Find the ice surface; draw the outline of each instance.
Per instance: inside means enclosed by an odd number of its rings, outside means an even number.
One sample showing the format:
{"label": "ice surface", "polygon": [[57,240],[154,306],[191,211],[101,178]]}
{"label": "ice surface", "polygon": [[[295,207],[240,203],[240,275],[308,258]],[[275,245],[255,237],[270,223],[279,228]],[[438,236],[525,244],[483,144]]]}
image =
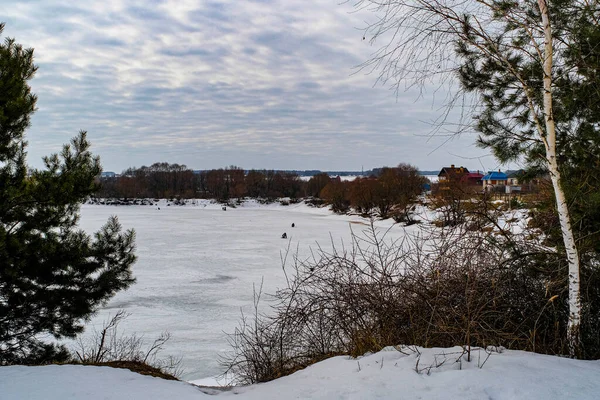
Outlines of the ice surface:
{"label": "ice surface", "polygon": [[[97,230],[111,214],[118,215],[123,226],[136,228],[139,260],[133,269],[138,281],[128,291],[119,293],[88,325],[96,326],[121,307],[133,314],[121,326],[123,332],[143,334],[150,340],[166,329],[174,335],[163,353],[182,357],[186,373],[182,378],[206,385],[215,383],[214,376],[219,373],[218,356],[229,350],[224,332],[231,332],[238,323],[240,308],[248,312],[252,304],[252,285],[264,278],[265,291],[269,292],[285,284],[279,255],[290,243],[304,257],[316,242],[327,247],[332,236],[337,242],[350,240],[350,225],[356,232],[367,222],[359,217],[337,216],[324,209],[316,209],[301,205],[284,206],[251,204],[222,212],[220,205],[202,202],[195,206],[175,207],[162,202],[160,208],[148,206],[109,207],[105,206],[83,206],[81,226],[89,232]],[[216,396],[243,400],[303,398],[308,399],[487,399],[597,399],[600,392],[600,361],[582,361],[515,351],[492,353],[488,360],[486,351],[474,351],[472,361],[467,363],[460,347],[445,349],[389,349],[356,359],[343,356],[331,358],[288,376],[268,383],[234,388]],[[40,367],[0,366],[0,400],[115,399],[174,399],[187,400],[213,397],[217,391],[198,388],[184,382],[166,381],[108,367],[54,366]],[[390,228],[390,239],[404,235],[405,229],[382,220],[378,225],[383,229]],[[426,373],[426,368],[445,360],[443,365]],[[516,213],[505,218],[523,220],[525,215]],[[282,232],[287,232],[290,241],[279,238]]]}
{"label": "ice surface", "polygon": [[[219,362],[219,356],[230,350],[225,333],[232,333],[239,322],[242,309],[247,314],[252,312],[253,286],[263,284],[263,292],[270,293],[286,284],[281,265],[281,257],[288,245],[302,257],[308,257],[317,242],[323,247],[329,248],[332,237],[337,244],[350,242],[350,224],[356,232],[366,228],[367,221],[359,217],[334,215],[325,208],[312,208],[302,204],[283,206],[278,204],[262,205],[251,201],[240,207],[222,210],[220,205],[206,201],[198,201],[197,205],[169,206],[163,199],[158,206],[112,206],[86,205],[82,207],[80,226],[88,232],[97,231],[111,215],[117,215],[123,227],[136,229],[138,261],[132,269],[137,282],[126,291],[118,293],[87,325],[86,334],[102,327],[102,323],[121,308],[132,314],[120,324],[120,333],[143,335],[149,343],[166,330],[173,336],[161,354],[182,357],[183,379],[189,380],[213,377],[223,372]],[[389,232],[390,238],[403,235],[403,228],[396,226]],[[392,225],[392,220],[377,222],[384,230]],[[280,239],[283,232],[287,232],[288,240]]]}

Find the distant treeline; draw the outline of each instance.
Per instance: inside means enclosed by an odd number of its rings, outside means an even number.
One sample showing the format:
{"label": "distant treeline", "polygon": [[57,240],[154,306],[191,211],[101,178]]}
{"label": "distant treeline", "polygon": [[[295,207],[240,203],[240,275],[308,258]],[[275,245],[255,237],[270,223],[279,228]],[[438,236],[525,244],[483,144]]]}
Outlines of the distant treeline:
{"label": "distant treeline", "polygon": [[[384,167],[380,168],[375,168],[368,170],[355,171],[343,170],[338,171],[332,170],[325,171],[317,170],[273,170],[274,172],[287,173],[291,173],[297,175],[301,177],[311,177],[323,173],[325,173],[331,177],[340,176],[359,176],[364,177],[379,176],[385,168],[390,168],[388,167]],[[437,175],[439,172],[439,170],[433,170],[429,171],[419,171],[419,174],[424,176],[431,175]],[[205,172],[205,170],[194,170],[194,173],[198,173]],[[246,174],[251,170],[245,170]]]}
{"label": "distant treeline", "polygon": [[156,163],[148,167],[130,168],[124,171],[120,176],[112,177],[104,177],[100,179],[101,188],[97,193],[97,197],[132,198],[213,198],[222,201],[250,196],[271,199],[282,197],[298,198],[306,195],[306,185],[297,174],[280,172],[276,172],[272,170],[254,170],[246,171],[241,168],[233,166],[226,168],[201,171],[193,171],[184,165],[164,163]]}
{"label": "distant treeline", "polygon": [[[289,173],[297,175],[301,177],[311,177],[318,174],[322,173],[326,173],[330,176],[366,176],[377,175],[377,170],[381,169],[371,169],[373,170],[361,171],[346,171],[348,170],[340,171],[332,171],[310,170],[273,170],[271,171],[282,173]],[[194,170],[194,173],[201,173],[209,170]],[[245,174],[251,171],[249,170],[245,170]]]}
{"label": "distant treeline", "polygon": [[420,175],[416,167],[405,164],[392,168],[381,168],[376,170],[376,174],[369,177],[359,177],[352,181],[343,181],[339,177],[333,178],[323,172],[314,175],[307,181],[301,179],[296,173],[268,170],[246,170],[233,166],[222,169],[217,169],[195,172],[184,165],[164,163],[156,163],[148,167],[129,168],[119,176],[101,178],[97,197],[108,198],[213,198],[223,202],[248,197],[261,198],[269,200],[285,197],[294,199],[310,197],[331,205],[335,211],[344,212],[351,208],[362,214],[370,214],[374,212],[383,218],[389,216],[392,212],[409,204],[421,191],[426,179]]}

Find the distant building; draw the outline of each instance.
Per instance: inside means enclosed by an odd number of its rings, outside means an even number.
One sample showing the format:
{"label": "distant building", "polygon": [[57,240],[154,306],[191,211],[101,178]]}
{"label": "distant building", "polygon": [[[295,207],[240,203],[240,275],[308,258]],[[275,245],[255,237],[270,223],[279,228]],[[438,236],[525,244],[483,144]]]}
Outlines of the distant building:
{"label": "distant building", "polygon": [[478,171],[476,172],[472,172],[467,174],[461,178],[461,179],[469,185],[482,185],[482,179],[485,176]]}
{"label": "distant building", "polygon": [[453,164],[449,167],[443,167],[438,175],[438,180],[440,183],[447,182],[459,182],[465,184],[469,186],[481,185],[483,176],[485,176],[478,171],[476,172],[471,172],[466,168],[461,166],[457,168]]}
{"label": "distant building", "polygon": [[116,173],[115,172],[107,171],[103,171],[105,172],[101,172],[101,178],[114,178],[116,177]]}
{"label": "distant building", "polygon": [[449,167],[443,167],[438,175],[438,180],[441,182],[445,181],[449,181],[460,180],[461,178],[469,173],[468,169],[464,167],[460,167],[456,168],[454,164]]}
{"label": "distant building", "polygon": [[506,174],[499,170],[497,171],[491,171],[482,178],[483,186],[484,190],[490,190],[494,187],[503,186],[507,185],[508,178]]}
{"label": "distant building", "polygon": [[507,185],[516,186],[514,185],[518,185],[523,182],[521,181],[520,180],[524,174],[524,170],[520,170],[507,172]]}

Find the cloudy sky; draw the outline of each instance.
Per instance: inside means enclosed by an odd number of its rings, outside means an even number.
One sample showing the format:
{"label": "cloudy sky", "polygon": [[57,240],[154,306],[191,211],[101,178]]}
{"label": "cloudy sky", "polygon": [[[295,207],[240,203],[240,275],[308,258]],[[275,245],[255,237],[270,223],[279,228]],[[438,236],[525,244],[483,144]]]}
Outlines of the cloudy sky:
{"label": "cloudy sky", "polygon": [[408,162],[424,169],[438,169],[441,165],[458,164],[474,169],[495,169],[498,163],[485,151],[474,147],[474,135],[465,134],[451,140],[444,136],[431,136],[431,122],[441,114],[431,89],[420,97],[415,90],[396,94],[386,86],[375,85],[376,77],[354,69],[378,48],[362,40],[362,27],[375,16],[367,11],[353,12],[352,4],[337,0],[22,0],[0,0],[0,16],[6,24],[4,36],[14,37],[21,44],[34,48],[39,71],[30,84],[39,98],[38,108],[28,132],[30,165],[40,168],[42,156],[57,150],[80,130],[87,130],[95,153],[100,155],[105,170],[116,171],[160,161],[184,164],[198,170],[236,165],[244,168],[357,170]]}

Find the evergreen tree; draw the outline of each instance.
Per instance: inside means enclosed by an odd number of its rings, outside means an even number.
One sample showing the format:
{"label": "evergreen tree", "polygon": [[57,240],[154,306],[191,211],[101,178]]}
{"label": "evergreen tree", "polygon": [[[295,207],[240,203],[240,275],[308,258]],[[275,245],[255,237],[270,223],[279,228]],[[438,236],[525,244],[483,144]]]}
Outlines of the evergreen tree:
{"label": "evergreen tree", "polygon": [[[28,169],[26,162],[26,143],[24,135],[37,101],[27,82],[34,76],[37,68],[33,63],[33,49],[24,49],[11,38],[0,44],[0,365],[14,363],[38,363],[66,357],[65,349],[41,342],[39,334],[50,334],[57,338],[74,336],[83,330],[82,322],[118,291],[126,288],[134,282],[130,268],[136,258],[134,254],[134,234],[132,230],[123,233],[116,217],[112,217],[92,238],[77,228],[79,205],[96,190],[95,178],[101,171],[99,158],[91,155],[85,132],[81,132],[61,152],[44,158],[45,170]],[[5,26],[0,23],[0,35]]]}

